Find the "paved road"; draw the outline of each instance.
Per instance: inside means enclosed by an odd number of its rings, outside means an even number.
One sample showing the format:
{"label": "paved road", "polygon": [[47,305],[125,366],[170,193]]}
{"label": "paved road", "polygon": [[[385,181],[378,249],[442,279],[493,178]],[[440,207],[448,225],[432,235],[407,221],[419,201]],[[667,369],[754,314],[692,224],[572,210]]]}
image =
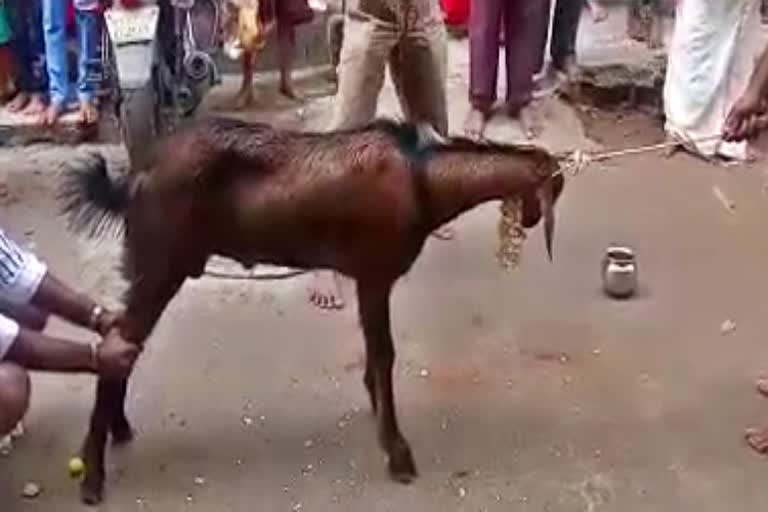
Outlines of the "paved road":
{"label": "paved road", "polygon": [[[684,156],[670,161],[647,155],[617,162],[606,172],[593,171],[570,181],[560,208],[555,263],[547,263],[538,231],[527,244],[522,269],[508,276],[494,265],[496,205],[481,208],[460,219],[455,242],[430,241],[413,271],[397,287],[393,306],[398,355],[396,386],[401,424],[414,449],[422,477],[409,488],[388,482],[361,381],[362,343],[353,307],[339,315],[316,312],[305,302],[305,280],[260,284],[203,280],[188,284],[167,311],[136,373],[130,394],[130,414],[140,434],[132,446],[110,454],[107,511],[236,511],[389,510],[538,511],[766,510],[766,463],[743,447],[740,431],[752,422],[768,418],[768,404],[752,393],[751,379],[768,368],[768,346],[765,342],[768,249],[764,220],[768,215],[760,168],[719,169]],[[38,375],[27,434],[8,458],[0,458],[0,510],[7,512],[79,510],[75,486],[65,475],[66,460],[80,445],[92,397],[92,378]],[[77,153],[72,149],[38,148],[0,152],[0,173],[11,194],[1,198],[0,218],[16,235],[33,243],[66,278],[99,295],[116,298],[122,286],[114,270],[118,254],[115,242],[88,243],[66,234],[51,197],[57,165]],[[628,243],[638,250],[643,289],[637,300],[613,302],[599,294],[598,271],[602,249],[613,242]],[[659,134],[649,122],[632,117],[591,120],[592,133],[612,148],[650,140]],[[260,117],[291,126],[319,127],[327,123],[330,100],[318,98],[300,110],[264,97]],[[551,102],[543,143],[559,149],[587,145],[580,122],[568,107]],[[451,123],[459,127],[465,111],[466,65],[462,45],[452,46]],[[23,483],[32,480],[44,486],[43,495],[30,503],[19,498]],[[492,127],[491,135],[510,139],[515,130],[501,120]],[[716,186],[736,204],[735,212],[727,212],[712,192]],[[393,92],[386,90],[382,110],[394,113]],[[723,336],[720,325],[730,318],[736,330]],[[55,325],[56,332],[73,333],[68,327]]]}

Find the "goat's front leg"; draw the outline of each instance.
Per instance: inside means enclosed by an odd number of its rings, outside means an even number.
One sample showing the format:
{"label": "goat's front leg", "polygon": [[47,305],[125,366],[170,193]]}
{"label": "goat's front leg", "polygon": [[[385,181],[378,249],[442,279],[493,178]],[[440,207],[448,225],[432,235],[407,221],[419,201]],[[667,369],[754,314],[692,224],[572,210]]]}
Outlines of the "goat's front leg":
{"label": "goat's front leg", "polygon": [[128,379],[120,379],[119,386],[115,384],[115,401],[120,405],[114,413],[110,428],[113,443],[117,445],[125,444],[133,440],[134,433],[126,414],[125,409],[125,402],[127,391]]}
{"label": "goat's front leg", "polygon": [[111,424],[122,406],[120,402],[120,389],[122,379],[111,379],[99,378],[97,383],[96,402],[92,411],[88,432],[83,445],[82,456],[85,462],[86,473],[81,486],[81,498],[84,503],[90,505],[95,505],[101,502],[103,497],[103,484],[105,477],[105,449]]}
{"label": "goat's front leg", "polygon": [[[82,454],[85,464],[85,476],[81,485],[81,498],[84,503],[94,505],[102,502],[105,476],[105,452],[109,432],[112,431],[114,441],[118,443],[128,441],[134,436],[124,411],[124,404],[128,380],[99,378],[97,386],[96,401],[92,411],[89,429],[83,444]],[[121,335],[127,340],[140,344],[144,342],[151,332],[167,305],[180,288],[186,276],[176,272],[163,276],[156,274],[144,275],[131,289],[124,319],[120,326]]]}
{"label": "goat's front leg", "polygon": [[371,393],[371,400],[376,412],[377,424],[379,440],[389,459],[389,471],[394,480],[404,483],[409,483],[418,475],[409,444],[401,433],[397,422],[392,385],[392,373],[395,357],[394,343],[391,333],[389,304],[391,288],[391,282],[383,285],[358,282],[358,296],[361,322],[366,344],[366,385]]}

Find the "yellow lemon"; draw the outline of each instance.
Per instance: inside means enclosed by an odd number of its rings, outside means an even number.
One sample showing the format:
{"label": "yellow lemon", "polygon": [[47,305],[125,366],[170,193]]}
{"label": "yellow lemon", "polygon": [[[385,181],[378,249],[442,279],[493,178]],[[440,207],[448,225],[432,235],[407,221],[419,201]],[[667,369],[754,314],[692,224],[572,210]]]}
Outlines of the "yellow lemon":
{"label": "yellow lemon", "polygon": [[85,470],[85,465],[83,460],[79,457],[73,457],[69,460],[68,467],[68,472],[70,477],[74,479],[80,478],[83,474]]}

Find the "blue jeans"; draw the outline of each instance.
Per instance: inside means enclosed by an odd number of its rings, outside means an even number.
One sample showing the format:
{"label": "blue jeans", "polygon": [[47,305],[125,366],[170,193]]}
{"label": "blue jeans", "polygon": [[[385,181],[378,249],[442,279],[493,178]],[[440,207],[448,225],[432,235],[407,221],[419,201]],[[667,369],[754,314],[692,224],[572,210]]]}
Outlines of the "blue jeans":
{"label": "blue jeans", "polygon": [[[69,63],[67,58],[66,5],[65,0],[43,0],[43,28],[49,84],[50,101],[52,105],[64,105],[71,97],[69,78]],[[101,14],[97,11],[86,11],[75,9],[75,18],[77,31],[78,57],[77,96],[80,101],[93,101],[100,75],[100,63],[99,47],[102,24]]]}
{"label": "blue jeans", "polygon": [[6,4],[9,20],[13,33],[13,37],[10,43],[15,66],[17,87],[21,92],[30,93],[46,93],[48,88],[47,77],[45,66],[45,54],[42,27],[42,13],[40,0],[12,0]]}

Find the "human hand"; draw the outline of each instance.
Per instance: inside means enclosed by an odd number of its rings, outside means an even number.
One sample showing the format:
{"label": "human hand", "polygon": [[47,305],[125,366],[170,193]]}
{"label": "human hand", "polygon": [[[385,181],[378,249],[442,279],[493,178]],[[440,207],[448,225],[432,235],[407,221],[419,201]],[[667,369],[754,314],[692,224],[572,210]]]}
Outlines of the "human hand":
{"label": "human hand", "polygon": [[99,315],[95,322],[94,329],[97,332],[103,337],[107,335],[111,330],[117,328],[123,319],[123,312],[115,312],[104,309]]}
{"label": "human hand", "polygon": [[97,346],[95,360],[95,369],[98,374],[102,376],[123,378],[128,376],[131,372],[136,360],[141,352],[141,347],[127,341],[121,337],[118,329],[111,329],[104,338],[103,342]]}
{"label": "human hand", "polygon": [[752,138],[758,134],[760,130],[766,127],[766,105],[764,100],[757,94],[747,91],[733,106],[725,121],[723,132],[723,139],[726,141],[739,141]]}

